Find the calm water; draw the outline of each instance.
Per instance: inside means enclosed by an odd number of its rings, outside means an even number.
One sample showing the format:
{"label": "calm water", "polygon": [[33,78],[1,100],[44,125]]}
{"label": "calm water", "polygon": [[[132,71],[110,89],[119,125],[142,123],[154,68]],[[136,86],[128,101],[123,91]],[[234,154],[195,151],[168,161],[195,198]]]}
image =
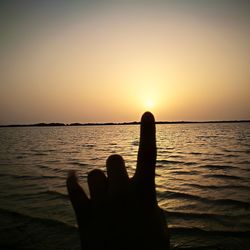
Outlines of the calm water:
{"label": "calm water", "polygon": [[[139,138],[139,126],[94,126],[88,127],[0,128],[0,249],[8,249],[12,246],[28,247],[24,249],[79,249],[79,243],[74,215],[66,193],[65,182],[68,169],[77,169],[82,184],[86,187],[86,178],[88,171],[94,168],[104,169],[105,159],[111,154],[116,153],[122,154],[125,159],[128,171],[131,176],[134,172]],[[201,124],[157,125],[157,139],[158,151],[157,174],[156,179],[159,205],[165,209],[171,235],[171,243],[173,248],[208,247],[203,249],[249,249],[250,241],[250,123],[235,123],[233,124]]]}

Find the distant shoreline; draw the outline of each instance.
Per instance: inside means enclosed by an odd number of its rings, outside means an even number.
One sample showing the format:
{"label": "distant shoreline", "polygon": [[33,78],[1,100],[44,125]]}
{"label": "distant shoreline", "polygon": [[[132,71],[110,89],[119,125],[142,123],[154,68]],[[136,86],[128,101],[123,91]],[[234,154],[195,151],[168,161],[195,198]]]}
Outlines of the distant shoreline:
{"label": "distant shoreline", "polygon": [[[59,127],[66,126],[64,127],[83,126],[103,126],[122,125],[138,125],[141,123],[139,122],[134,121],[132,122],[117,122],[97,123],[72,123],[68,124],[62,123],[45,123],[25,124],[18,124],[4,125],[0,125],[0,127]],[[192,124],[211,123],[250,123],[250,120],[223,120],[221,121],[156,121],[156,124]]]}

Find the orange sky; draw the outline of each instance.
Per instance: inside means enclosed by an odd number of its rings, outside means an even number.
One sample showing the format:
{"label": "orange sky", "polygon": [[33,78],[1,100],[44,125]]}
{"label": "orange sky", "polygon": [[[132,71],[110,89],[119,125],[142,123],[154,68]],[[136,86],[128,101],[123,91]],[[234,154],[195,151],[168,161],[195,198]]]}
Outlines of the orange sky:
{"label": "orange sky", "polygon": [[119,4],[110,3],[91,4],[75,2],[53,1],[36,2],[33,6],[14,1],[1,7],[2,38],[0,42],[0,63],[1,69],[0,80],[0,124],[48,122],[88,122],[129,121],[138,120],[142,112],[148,109],[154,112],[157,120],[217,120],[250,119],[250,20],[248,16],[250,5],[247,1],[216,1],[185,1],[155,1],[153,5],[142,1]]}

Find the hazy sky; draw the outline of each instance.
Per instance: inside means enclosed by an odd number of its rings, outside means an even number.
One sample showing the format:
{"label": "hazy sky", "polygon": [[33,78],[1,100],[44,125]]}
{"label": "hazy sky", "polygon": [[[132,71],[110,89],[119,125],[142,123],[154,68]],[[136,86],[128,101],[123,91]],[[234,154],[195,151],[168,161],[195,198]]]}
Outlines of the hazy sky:
{"label": "hazy sky", "polygon": [[211,120],[250,119],[250,1],[195,0],[171,1],[78,1],[22,1],[0,1],[0,124],[48,122],[97,122],[138,120],[142,112],[149,109],[154,112],[157,120]]}

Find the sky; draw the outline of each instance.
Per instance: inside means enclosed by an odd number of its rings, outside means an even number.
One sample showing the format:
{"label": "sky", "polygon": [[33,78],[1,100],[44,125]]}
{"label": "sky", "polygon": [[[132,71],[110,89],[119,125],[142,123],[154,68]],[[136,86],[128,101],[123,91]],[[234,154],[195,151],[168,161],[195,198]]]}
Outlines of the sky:
{"label": "sky", "polygon": [[250,1],[210,0],[128,1],[63,1],[34,1],[8,1],[2,0],[0,4],[0,124],[22,124],[44,122],[109,122],[138,121],[143,111],[150,110],[155,114],[156,120],[163,121],[185,120],[189,121],[250,119]]}

